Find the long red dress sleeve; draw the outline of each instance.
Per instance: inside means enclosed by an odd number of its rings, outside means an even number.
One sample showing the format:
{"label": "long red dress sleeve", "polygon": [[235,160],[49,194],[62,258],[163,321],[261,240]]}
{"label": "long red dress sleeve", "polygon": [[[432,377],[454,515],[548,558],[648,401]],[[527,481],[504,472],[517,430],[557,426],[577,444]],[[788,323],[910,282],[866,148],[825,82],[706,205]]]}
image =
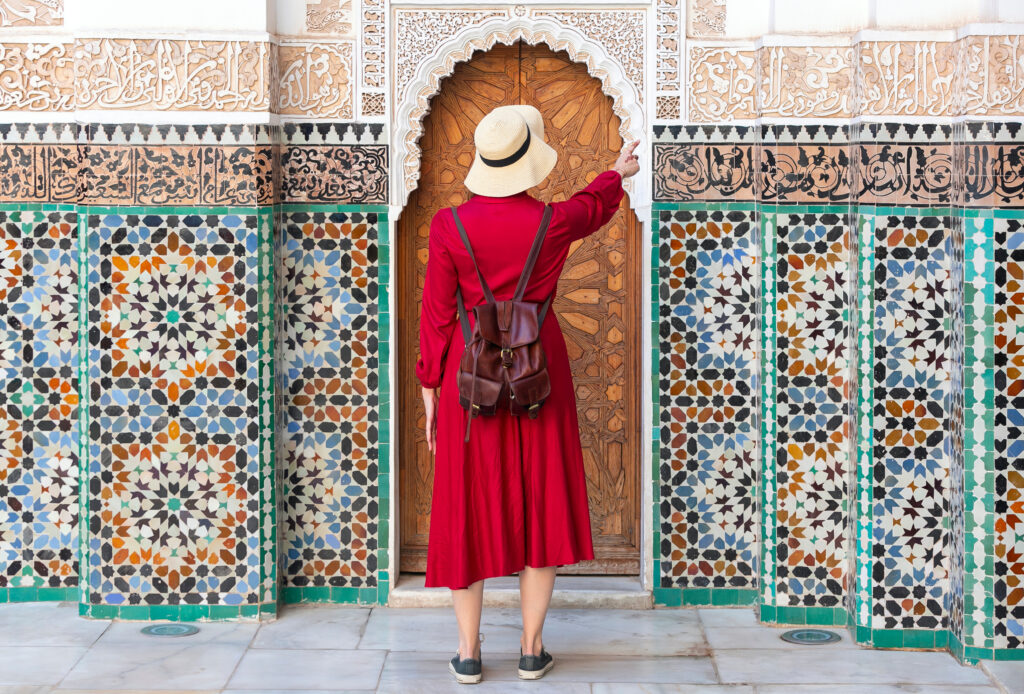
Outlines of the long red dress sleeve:
{"label": "long red dress sleeve", "polygon": [[456,268],[442,237],[445,232],[440,210],[432,218],[428,241],[428,259],[425,276],[420,323],[420,355],[416,365],[415,373],[422,386],[428,388],[437,388],[441,384],[445,359],[450,344],[452,332],[458,320],[457,314],[456,291],[458,284]]}
{"label": "long red dress sleeve", "polygon": [[596,231],[609,221],[616,211],[624,194],[621,174],[612,169],[604,171],[593,179],[588,185],[577,192],[567,200],[556,205],[556,211],[566,216],[566,223],[555,228],[565,228],[568,232],[568,240],[573,241],[583,238]]}

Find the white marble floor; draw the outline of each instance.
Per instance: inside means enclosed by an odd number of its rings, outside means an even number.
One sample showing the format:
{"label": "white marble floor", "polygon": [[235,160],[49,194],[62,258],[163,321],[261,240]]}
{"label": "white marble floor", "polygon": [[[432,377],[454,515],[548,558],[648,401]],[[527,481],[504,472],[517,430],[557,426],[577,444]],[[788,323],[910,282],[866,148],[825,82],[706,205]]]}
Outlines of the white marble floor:
{"label": "white marble floor", "polygon": [[778,639],[778,629],[757,625],[750,609],[552,609],[545,630],[545,645],[556,657],[556,667],[540,682],[520,682],[516,676],[520,621],[514,608],[485,608],[483,624],[484,683],[475,686],[455,685],[446,666],[457,644],[454,617],[448,608],[363,608],[320,605],[291,607],[270,623],[199,623],[200,633],[187,637],[150,637],[139,633],[144,623],[80,619],[76,605],[68,603],[0,604],[0,694],[93,694],[101,692],[264,694],[272,692],[386,692],[405,694],[441,692],[513,692],[587,694],[853,694],[1024,692],[1024,663],[994,663],[982,668],[962,667],[945,653],[876,651],[858,648],[841,629],[842,643],[826,646],[793,646]]}

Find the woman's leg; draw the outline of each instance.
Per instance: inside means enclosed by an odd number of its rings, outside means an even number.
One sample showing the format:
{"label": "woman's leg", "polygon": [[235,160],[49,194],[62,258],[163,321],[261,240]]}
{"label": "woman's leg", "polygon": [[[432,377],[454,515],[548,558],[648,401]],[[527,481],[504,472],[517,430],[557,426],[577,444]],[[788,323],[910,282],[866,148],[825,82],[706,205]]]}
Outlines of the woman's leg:
{"label": "woman's leg", "polygon": [[553,566],[538,568],[526,566],[519,577],[523,626],[521,640],[522,654],[527,655],[540,655],[542,646],[542,629],[552,594],[557,567]]}
{"label": "woman's leg", "polygon": [[480,652],[479,633],[481,617],[484,581],[480,580],[470,584],[466,589],[452,589],[453,604],[459,628],[459,653],[461,659],[470,658],[479,660],[481,656]]}

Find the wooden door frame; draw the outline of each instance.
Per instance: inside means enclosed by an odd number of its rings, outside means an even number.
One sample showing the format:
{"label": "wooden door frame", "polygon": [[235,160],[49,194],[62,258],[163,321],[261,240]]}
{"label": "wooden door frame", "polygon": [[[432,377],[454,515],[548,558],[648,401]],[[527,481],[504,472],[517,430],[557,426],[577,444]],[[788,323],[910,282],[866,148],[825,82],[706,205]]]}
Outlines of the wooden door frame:
{"label": "wooden door frame", "polygon": [[[638,369],[640,424],[639,443],[640,505],[639,582],[643,591],[650,592],[656,585],[656,549],[653,545],[655,526],[659,523],[658,510],[653,508],[653,488],[658,476],[658,461],[654,459],[652,442],[656,427],[653,421],[653,406],[656,395],[652,380],[652,321],[657,319],[656,312],[652,312],[652,303],[658,300],[657,288],[643,279],[651,277],[652,225],[657,223],[652,216],[651,188],[653,145],[644,141],[648,136],[633,137],[641,141],[640,151],[646,150],[647,157],[641,156],[641,170],[636,176],[633,194],[627,193],[630,208],[636,216],[639,226],[641,258],[639,272],[640,295],[632,307],[639,305],[639,341],[640,357]],[[404,328],[397,319],[400,276],[398,270],[398,221],[407,206],[409,191],[402,191],[397,204],[389,204],[388,245],[390,249],[387,287],[389,314],[392,318],[387,339],[390,349],[387,396],[391,403],[387,419],[391,435],[388,443],[389,501],[387,514],[381,518],[388,526],[387,548],[390,589],[394,588],[399,578],[400,554],[399,451],[398,438],[400,412],[405,403],[397,387],[400,370],[398,362],[398,335]],[[396,153],[406,149],[405,144],[392,139],[392,182],[401,174],[402,160]],[[534,40],[514,36],[508,41],[500,40],[492,43],[510,44],[520,40],[547,45],[552,51],[564,50],[564,46],[553,46],[541,36]],[[421,134],[427,110],[415,120]],[[607,80],[601,80],[603,92],[614,99],[619,98],[609,92]],[[440,84],[436,84],[430,101],[440,93]],[[422,152],[417,149],[416,158],[418,171]],[[446,54],[443,49],[435,53],[436,58]],[[453,67],[442,77],[452,74]]]}

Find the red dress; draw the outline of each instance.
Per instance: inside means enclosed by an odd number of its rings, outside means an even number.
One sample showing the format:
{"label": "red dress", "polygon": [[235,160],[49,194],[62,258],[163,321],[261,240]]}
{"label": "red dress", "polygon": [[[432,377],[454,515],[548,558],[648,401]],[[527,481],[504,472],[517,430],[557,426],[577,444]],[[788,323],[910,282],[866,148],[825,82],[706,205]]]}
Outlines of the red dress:
{"label": "red dress", "polygon": [[[554,311],[548,312],[540,331],[551,382],[551,394],[535,419],[514,416],[507,410],[474,419],[469,442],[464,442],[467,413],[460,407],[455,377],[465,344],[457,318],[456,285],[460,286],[472,322],[471,308],[485,299],[449,208],[440,209],[432,218],[420,327],[420,356],[415,371],[423,387],[440,387],[433,489],[425,586],[463,588],[480,579],[511,574],[525,568],[570,564],[594,558],[586,484],[573,383],[565,342]],[[497,300],[511,299],[541,219],[544,204],[525,191],[508,197],[475,196],[457,208],[481,270]],[[555,203],[547,234],[523,299],[540,303],[555,290],[572,242],[598,230],[612,218],[624,193],[620,173],[606,170],[568,200]]]}

